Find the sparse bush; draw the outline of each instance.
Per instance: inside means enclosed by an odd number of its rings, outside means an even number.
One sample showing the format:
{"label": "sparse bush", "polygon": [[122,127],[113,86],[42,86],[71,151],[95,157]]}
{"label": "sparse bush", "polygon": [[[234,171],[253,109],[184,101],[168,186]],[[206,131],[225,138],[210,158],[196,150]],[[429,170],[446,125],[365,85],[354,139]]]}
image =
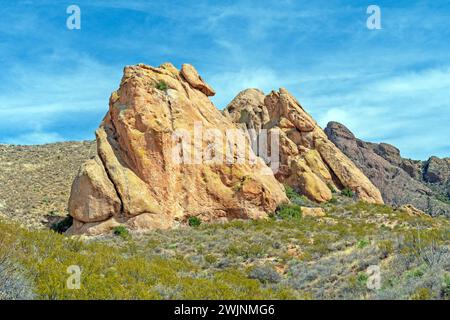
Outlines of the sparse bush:
{"label": "sparse bush", "polygon": [[393,240],[382,240],[378,242],[378,248],[381,252],[383,258],[385,258],[394,252],[394,245],[392,241]]}
{"label": "sparse bush", "polygon": [[210,264],[213,264],[217,262],[217,257],[215,257],[215,256],[211,254],[208,254],[204,256],[205,261]]}
{"label": "sparse bush", "polygon": [[129,237],[129,233],[128,229],[124,226],[118,226],[113,229],[114,236],[115,235],[119,236],[124,239],[125,239]]}
{"label": "sparse bush", "polygon": [[299,205],[305,205],[312,204],[312,203],[309,199],[302,195],[301,195],[294,190],[293,188],[288,185],[284,185],[285,189],[286,195],[290,201],[294,204]]}
{"label": "sparse bush", "polygon": [[293,200],[296,198],[300,197],[300,196],[292,187],[288,185],[284,185],[285,189],[286,197],[287,195],[288,199],[292,201]]}
{"label": "sparse bush", "polygon": [[252,279],[256,279],[263,283],[277,283],[281,281],[281,277],[278,273],[272,266],[266,265],[258,265],[260,266],[255,266],[250,270],[249,274],[249,278]]}
{"label": "sparse bush", "polygon": [[354,198],[354,192],[350,189],[346,187],[347,188],[344,188],[341,192],[342,195],[348,197],[352,198],[353,196]]}
{"label": "sparse bush", "polygon": [[167,83],[166,83],[162,80],[161,80],[157,83],[156,88],[159,90],[164,91],[168,89],[168,87]]}
{"label": "sparse bush", "polygon": [[25,277],[23,272],[18,265],[14,264],[9,260],[4,260],[0,258],[0,300],[29,300],[33,299],[35,295],[32,289],[31,281]]}
{"label": "sparse bush", "polygon": [[369,245],[369,241],[368,241],[364,239],[360,240],[357,243],[357,247],[360,249],[362,249]]}
{"label": "sparse bush", "polygon": [[286,220],[287,219],[300,219],[302,216],[302,211],[300,206],[295,204],[282,204],[278,209],[276,213],[276,215],[282,219]]}
{"label": "sparse bush", "polygon": [[423,288],[423,287],[415,290],[413,294],[410,296],[411,300],[430,300],[431,298],[431,293],[429,288]]}
{"label": "sparse bush", "polygon": [[30,300],[34,298],[35,294],[34,294],[31,281],[26,276],[19,263],[13,260],[13,248],[2,246],[5,244],[0,240],[0,300]]}
{"label": "sparse bush", "polygon": [[332,193],[336,193],[337,192],[334,186],[329,183],[327,185],[330,190]]}
{"label": "sparse bush", "polygon": [[444,277],[444,281],[441,295],[442,295],[444,299],[450,299],[450,275],[448,274],[447,273]]}
{"label": "sparse bush", "polygon": [[335,204],[339,201],[337,199],[333,194],[332,198],[327,202],[330,204]]}
{"label": "sparse bush", "polygon": [[194,216],[190,216],[188,219],[188,222],[189,226],[193,227],[197,227],[201,225],[201,221],[200,218]]}
{"label": "sparse bush", "polygon": [[368,275],[366,273],[362,272],[360,273],[359,273],[357,277],[357,281],[359,286],[363,287],[367,285],[368,277]]}

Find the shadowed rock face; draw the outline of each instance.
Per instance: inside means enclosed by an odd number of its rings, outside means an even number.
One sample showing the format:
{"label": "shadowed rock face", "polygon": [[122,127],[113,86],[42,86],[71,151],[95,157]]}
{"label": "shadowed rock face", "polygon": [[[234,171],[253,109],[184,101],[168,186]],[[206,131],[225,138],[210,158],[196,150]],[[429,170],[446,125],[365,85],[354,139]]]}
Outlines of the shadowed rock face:
{"label": "shadowed rock face", "polygon": [[[205,152],[212,142],[205,138],[195,139],[195,127],[200,125],[202,130],[213,129],[225,138],[227,130],[233,129],[246,141],[245,135],[211,103],[208,96],[214,95],[214,90],[204,82],[192,65],[184,65],[180,71],[170,64],[164,64],[158,68],[142,65],[126,67],[119,89],[111,94],[108,112],[96,133],[97,156],[82,166],[73,184],[68,209],[75,222],[68,233],[102,234],[121,224],[133,229],[170,228],[192,216],[208,221],[238,218],[262,218],[273,212],[280,203],[288,201],[283,188],[260,157],[253,163],[249,162],[229,164],[225,161],[226,143],[220,148],[216,148],[214,156],[222,155],[223,161],[212,164],[205,164],[208,156]],[[178,150],[176,156],[200,155],[200,162],[193,160],[191,164],[177,161],[173,150]],[[179,139],[174,139],[174,133],[181,129],[189,136],[183,141],[181,150],[175,149]],[[238,149],[235,141],[230,143],[232,153]]]}
{"label": "shadowed rock face", "polygon": [[326,127],[325,131],[329,139],[359,167],[381,192],[385,202],[394,206],[401,206],[407,204],[412,204],[417,208],[432,215],[450,215],[450,203],[446,203],[445,199],[449,191],[450,158],[442,159],[432,157],[425,162],[401,158],[399,149],[391,145],[384,143],[377,144],[366,142],[356,138],[344,125],[336,122],[330,122]]}
{"label": "shadowed rock face", "polygon": [[373,203],[383,203],[380,192],[370,181],[327,137],[324,132],[313,119],[287,90],[282,88],[277,92],[273,91],[266,96],[262,91],[255,89],[248,89],[241,92],[224,110],[224,114],[243,128],[250,136],[254,136],[251,129],[255,130],[257,135],[262,136],[261,129],[268,129],[268,136],[275,130],[279,132],[280,146],[280,157],[281,167],[274,173],[278,180],[293,187],[313,201],[324,202],[332,199],[331,189],[339,189],[348,188],[354,191],[360,200]]}

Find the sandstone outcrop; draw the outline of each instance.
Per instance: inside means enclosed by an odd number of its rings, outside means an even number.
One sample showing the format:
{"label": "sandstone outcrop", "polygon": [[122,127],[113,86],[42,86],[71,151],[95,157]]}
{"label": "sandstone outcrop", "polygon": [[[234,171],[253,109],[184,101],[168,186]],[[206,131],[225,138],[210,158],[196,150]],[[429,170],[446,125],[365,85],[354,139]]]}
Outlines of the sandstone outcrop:
{"label": "sandstone outcrop", "polygon": [[348,188],[354,191],[358,198],[364,201],[372,203],[383,203],[380,192],[360,170],[329,140],[324,132],[315,121],[289,92],[282,88],[277,92],[273,91],[266,96],[262,91],[255,89],[248,89],[240,93],[224,110],[224,114],[247,130],[250,137],[254,139],[255,134],[251,134],[253,128],[256,132],[256,136],[261,134],[262,129],[268,130],[268,136],[274,130],[279,131],[280,157],[281,166],[274,174],[280,182],[290,185],[313,201],[324,202],[332,199],[332,189],[338,189]]}
{"label": "sandstone outcrop", "polygon": [[450,159],[440,159],[432,156],[428,161],[421,161],[401,158],[399,149],[391,145],[384,143],[379,144],[367,142],[357,139],[349,129],[337,122],[330,122],[324,130],[331,141],[356,164],[381,192],[385,202],[395,207],[411,204],[415,207],[431,215],[450,215],[450,202],[448,197],[450,186],[448,174]]}
{"label": "sandstone outcrop", "polygon": [[303,217],[312,217],[317,218],[326,216],[325,210],[323,208],[317,207],[301,207]]}
{"label": "sandstone outcrop", "polygon": [[411,204],[407,204],[398,208],[397,210],[404,212],[409,215],[412,216],[426,216],[427,214],[421,210],[420,210],[416,208],[412,205]]}
{"label": "sandstone outcrop", "polygon": [[[247,157],[254,160],[240,163],[230,163],[226,161],[212,161],[216,159],[225,159],[225,154],[231,150],[231,156],[236,158],[237,142],[227,139],[227,131],[233,129],[239,136],[237,141],[247,141],[244,134],[212,104],[208,97],[214,95],[214,91],[198,74],[192,65],[183,65],[181,71],[167,63],[157,68],[144,65],[126,66],[119,90],[112,93],[107,114],[96,132],[97,156],[82,166],[73,184],[69,204],[69,213],[74,219],[74,224],[68,232],[73,234],[82,233],[93,235],[104,233],[119,225],[125,225],[132,229],[170,228],[185,221],[191,216],[196,216],[205,221],[239,218],[264,218],[280,204],[287,201],[282,184],[277,181],[262,159],[255,157],[249,146]],[[218,141],[205,134],[197,136],[199,127],[205,133],[209,129],[225,140],[219,148],[211,148]]]}

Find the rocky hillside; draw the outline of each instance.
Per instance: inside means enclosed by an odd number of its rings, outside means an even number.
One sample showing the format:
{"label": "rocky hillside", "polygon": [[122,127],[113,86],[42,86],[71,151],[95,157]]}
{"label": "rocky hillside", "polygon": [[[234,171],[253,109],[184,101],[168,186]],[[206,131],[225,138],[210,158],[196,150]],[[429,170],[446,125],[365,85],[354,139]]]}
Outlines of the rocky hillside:
{"label": "rocky hillside", "polygon": [[93,142],[86,141],[84,142],[69,142],[41,145],[30,146],[0,145],[0,216],[19,222],[29,227],[42,228],[66,216],[71,184],[81,164],[95,154],[96,147]]}
{"label": "rocky hillside", "polygon": [[384,143],[377,144],[363,141],[355,137],[353,133],[341,123],[331,122],[326,127],[325,131],[329,139],[359,167],[381,192],[385,202],[394,206],[410,204],[434,216],[441,215],[450,216],[450,158],[440,159],[434,156],[425,161],[421,161],[402,158],[399,149],[391,145]]}

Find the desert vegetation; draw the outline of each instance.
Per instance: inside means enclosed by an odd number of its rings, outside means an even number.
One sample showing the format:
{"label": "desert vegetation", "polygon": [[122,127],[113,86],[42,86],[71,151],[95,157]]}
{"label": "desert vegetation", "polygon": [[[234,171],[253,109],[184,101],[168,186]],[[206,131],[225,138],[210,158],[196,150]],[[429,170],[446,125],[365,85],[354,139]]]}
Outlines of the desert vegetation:
{"label": "desert vegetation", "polygon": [[[3,281],[0,290],[2,298],[77,299],[318,299],[449,299],[450,284],[449,223],[445,218],[431,218],[427,216],[412,216],[383,205],[372,205],[361,202],[352,202],[346,197],[339,196],[335,202],[322,205],[328,215],[321,218],[301,217],[295,205],[283,208],[266,220],[236,220],[225,223],[203,223],[194,227],[187,225],[178,229],[153,231],[142,233],[114,230],[111,234],[93,238],[79,237],[67,237],[50,230],[32,231],[10,222],[0,222],[0,276],[4,279],[21,279],[13,282]],[[80,290],[68,289],[66,283],[69,275],[66,268],[75,264],[82,269]],[[368,275],[366,271],[370,265],[380,266],[381,288],[377,290],[367,288]],[[287,190],[291,199],[302,198],[292,190]],[[11,264],[15,267],[8,271]]]}

